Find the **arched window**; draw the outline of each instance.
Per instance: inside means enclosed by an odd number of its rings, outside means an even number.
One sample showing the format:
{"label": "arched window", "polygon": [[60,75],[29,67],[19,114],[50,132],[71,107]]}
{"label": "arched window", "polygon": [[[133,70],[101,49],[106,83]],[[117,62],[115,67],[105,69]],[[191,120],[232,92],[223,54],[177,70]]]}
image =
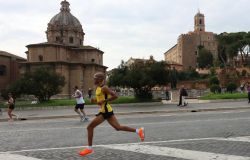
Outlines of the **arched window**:
{"label": "arched window", "polygon": [[7,72],[6,66],[4,65],[0,65],[0,76],[5,76]]}
{"label": "arched window", "polygon": [[38,59],[39,57],[39,61],[43,61],[43,56],[41,55],[39,55]]}
{"label": "arched window", "polygon": [[73,37],[69,37],[69,43],[74,43],[74,41]]}
{"label": "arched window", "polygon": [[202,24],[202,19],[200,19],[199,22],[199,24]]}
{"label": "arched window", "polygon": [[91,62],[94,63],[95,61],[95,59],[91,59]]}
{"label": "arched window", "polygon": [[58,35],[56,38],[56,42],[60,42],[60,37]]}

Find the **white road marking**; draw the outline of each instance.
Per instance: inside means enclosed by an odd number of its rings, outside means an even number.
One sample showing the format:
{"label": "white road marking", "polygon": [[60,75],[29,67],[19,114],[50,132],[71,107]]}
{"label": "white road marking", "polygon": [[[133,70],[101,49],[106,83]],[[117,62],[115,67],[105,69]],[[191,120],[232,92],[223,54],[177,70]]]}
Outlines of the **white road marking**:
{"label": "white road marking", "polygon": [[134,145],[106,145],[102,147],[106,148],[120,150],[146,154],[155,155],[166,156],[170,157],[181,158],[191,160],[250,160],[250,157],[237,156],[233,155],[221,154],[206,152],[198,151],[188,150],[173,148],[166,147],[152,146],[136,144],[132,144]]}
{"label": "white road marking", "polygon": [[[216,119],[194,120],[185,120],[169,122],[169,121],[154,122],[144,123],[133,123],[125,124],[124,122],[124,125],[136,126],[141,125],[139,126],[146,125],[153,125],[155,124],[160,125],[165,124],[163,125],[170,124],[187,123],[200,123],[201,121],[204,122],[208,122],[217,121],[215,122],[222,121],[229,121],[246,120],[250,120],[250,118],[226,118],[222,119]],[[50,130],[64,130],[81,129],[85,129],[86,127],[86,125],[78,127],[63,127],[47,128],[35,129],[17,130],[10,130],[0,131],[0,133],[17,132],[23,132],[40,131],[46,131],[46,132]],[[102,126],[98,126],[98,128],[108,128],[111,126],[109,125],[100,125]],[[87,122],[86,124],[88,124]]]}
{"label": "white road marking", "polygon": [[[211,140],[220,140],[231,141],[227,138],[213,137],[209,138],[202,138],[184,139],[171,140],[161,141],[154,141],[146,142],[128,143],[117,144],[99,145],[95,145],[92,147],[100,147],[120,145],[122,146],[125,145],[125,146],[130,145],[137,145],[144,144],[142,145],[149,144],[154,144],[165,143],[182,142],[194,141]],[[10,151],[0,152],[0,154],[9,153],[15,153],[30,152],[43,151],[60,150],[73,149],[84,148],[88,146],[70,146],[72,147],[67,147],[49,148],[43,148],[22,150]],[[235,137],[235,139],[242,139],[242,141],[245,137]],[[248,137],[250,137],[250,136],[245,136]]]}
{"label": "white road marking", "polygon": [[216,138],[215,140],[229,141],[243,142],[250,142],[250,136],[246,136],[244,137],[237,137],[223,138]]}
{"label": "white road marking", "polygon": [[40,159],[39,159],[31,157],[24,156],[20,155],[12,154],[0,154],[0,159],[3,160],[42,160]]}

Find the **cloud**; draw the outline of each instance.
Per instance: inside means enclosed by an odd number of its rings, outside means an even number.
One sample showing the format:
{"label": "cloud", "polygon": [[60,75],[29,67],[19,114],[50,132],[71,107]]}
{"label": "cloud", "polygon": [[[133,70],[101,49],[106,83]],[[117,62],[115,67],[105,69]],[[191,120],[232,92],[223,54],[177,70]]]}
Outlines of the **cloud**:
{"label": "cloud", "polygon": [[[183,33],[193,30],[193,18],[199,9],[205,14],[206,22],[206,29],[216,33],[227,32],[248,31],[250,24],[247,13],[250,0],[239,0],[236,2],[232,0],[199,0],[182,0],[112,0],[70,0],[71,13],[79,19],[83,27],[85,34],[85,44],[94,46],[99,48],[105,52],[104,57],[104,64],[111,69],[118,66],[122,60],[127,60],[131,57],[138,58],[148,58],[151,54],[158,60],[164,60],[164,52],[176,44],[178,36]],[[20,56],[25,57],[26,45],[33,43],[38,43],[46,41],[46,37],[45,33],[49,20],[60,11],[60,4],[61,0],[8,0],[10,1],[0,0],[0,30],[0,50],[5,50],[12,53],[16,53]]]}

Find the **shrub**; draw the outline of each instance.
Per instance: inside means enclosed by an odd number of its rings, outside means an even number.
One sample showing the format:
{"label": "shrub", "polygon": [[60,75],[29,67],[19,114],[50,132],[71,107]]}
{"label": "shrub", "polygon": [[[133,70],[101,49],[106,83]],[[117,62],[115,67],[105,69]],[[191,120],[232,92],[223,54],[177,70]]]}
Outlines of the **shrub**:
{"label": "shrub", "polygon": [[215,85],[213,84],[219,85],[219,81],[217,77],[215,76],[214,76],[210,78],[210,85]]}
{"label": "shrub", "polygon": [[210,91],[214,93],[221,93],[221,89],[219,85],[218,84],[214,84],[210,86]]}
{"label": "shrub", "polygon": [[227,87],[227,92],[230,92],[231,93],[237,89],[237,84],[236,84],[232,82],[231,82],[229,83],[228,83],[226,87]]}

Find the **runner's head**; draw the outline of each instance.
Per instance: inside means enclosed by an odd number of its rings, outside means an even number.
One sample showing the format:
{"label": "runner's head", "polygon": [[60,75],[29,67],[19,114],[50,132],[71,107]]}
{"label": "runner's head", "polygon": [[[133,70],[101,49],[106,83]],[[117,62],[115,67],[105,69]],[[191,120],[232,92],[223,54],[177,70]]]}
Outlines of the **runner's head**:
{"label": "runner's head", "polygon": [[78,86],[75,86],[74,88],[75,92],[78,88]]}
{"label": "runner's head", "polygon": [[101,72],[98,72],[94,74],[94,81],[95,85],[100,85],[104,83],[105,78],[105,74]]}

